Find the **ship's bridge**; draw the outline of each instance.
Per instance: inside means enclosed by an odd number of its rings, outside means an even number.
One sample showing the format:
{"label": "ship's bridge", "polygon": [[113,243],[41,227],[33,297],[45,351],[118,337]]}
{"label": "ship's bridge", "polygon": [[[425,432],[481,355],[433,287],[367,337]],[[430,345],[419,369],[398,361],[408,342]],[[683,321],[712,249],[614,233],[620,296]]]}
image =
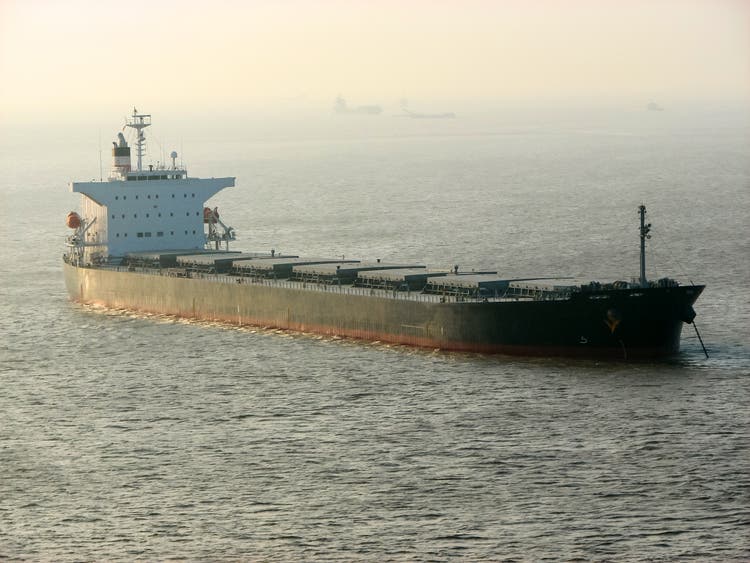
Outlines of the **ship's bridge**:
{"label": "ship's bridge", "polygon": [[104,258],[108,256],[119,257],[131,252],[171,249],[202,249],[206,243],[204,208],[208,200],[222,189],[236,185],[234,177],[212,178],[189,178],[186,169],[176,164],[177,152],[171,152],[172,166],[150,165],[144,170],[142,164],[145,140],[142,129],[150,125],[150,116],[138,114],[135,109],[132,118],[126,125],[136,129],[136,141],[137,167],[131,170],[130,148],[123,134],[119,133],[112,149],[113,165],[108,181],[73,182],[69,185],[72,192],[82,193],[83,228],[80,233],[88,261],[98,256]]}
{"label": "ship's bridge", "polygon": [[206,236],[204,232],[204,207],[209,199],[223,189],[235,185],[235,177],[213,178],[159,178],[163,174],[147,176],[150,180],[140,181],[77,182],[70,183],[70,190],[83,195],[83,215],[89,223],[94,222],[86,234],[86,245],[96,245],[90,250],[105,256],[122,256],[129,252],[166,249],[202,249],[206,243]]}
{"label": "ship's bridge", "polygon": [[156,169],[151,169],[147,171],[138,171],[128,172],[126,176],[123,179],[127,181],[145,181],[181,179],[187,177],[187,172],[183,169],[169,169],[160,168]]}

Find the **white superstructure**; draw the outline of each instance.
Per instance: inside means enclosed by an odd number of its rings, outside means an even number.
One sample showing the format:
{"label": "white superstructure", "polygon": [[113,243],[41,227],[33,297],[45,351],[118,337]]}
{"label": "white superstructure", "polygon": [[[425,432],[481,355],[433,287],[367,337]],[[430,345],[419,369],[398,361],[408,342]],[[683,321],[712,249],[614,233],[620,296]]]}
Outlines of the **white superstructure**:
{"label": "white superstructure", "polygon": [[[204,227],[204,207],[207,200],[224,188],[235,186],[235,177],[201,179],[188,177],[186,170],[176,166],[176,153],[171,153],[172,163],[170,167],[149,165],[147,170],[142,170],[142,160],[145,150],[145,138],[142,130],[151,124],[150,115],[140,114],[134,108],[132,117],[125,125],[136,130],[136,169],[131,168],[130,147],[121,132],[112,150],[113,164],[108,181],[70,183],[70,190],[82,194],[82,215],[80,224],[70,241],[80,259],[86,262],[105,260],[124,256],[128,252],[151,250],[203,249],[208,242]],[[227,228],[220,238],[227,242],[233,238],[232,230]],[[208,212],[209,226],[215,226],[214,216]]]}

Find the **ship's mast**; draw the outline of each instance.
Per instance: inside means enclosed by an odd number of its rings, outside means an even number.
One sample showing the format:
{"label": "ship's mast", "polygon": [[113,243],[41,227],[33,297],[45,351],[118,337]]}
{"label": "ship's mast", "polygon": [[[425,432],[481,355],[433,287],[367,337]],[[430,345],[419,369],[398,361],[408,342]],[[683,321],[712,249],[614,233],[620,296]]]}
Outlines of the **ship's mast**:
{"label": "ship's mast", "polygon": [[133,109],[132,119],[127,122],[126,126],[136,129],[136,137],[137,170],[142,171],[142,158],[145,152],[145,137],[142,130],[143,129],[151,125],[151,114],[138,114],[136,108]]}
{"label": "ship's mast", "polygon": [[650,239],[651,235],[649,234],[651,227],[650,223],[646,224],[645,221],[646,209],[644,205],[640,205],[638,209],[640,218],[640,285],[643,289],[649,285],[646,278],[645,251],[645,247],[646,239]]}

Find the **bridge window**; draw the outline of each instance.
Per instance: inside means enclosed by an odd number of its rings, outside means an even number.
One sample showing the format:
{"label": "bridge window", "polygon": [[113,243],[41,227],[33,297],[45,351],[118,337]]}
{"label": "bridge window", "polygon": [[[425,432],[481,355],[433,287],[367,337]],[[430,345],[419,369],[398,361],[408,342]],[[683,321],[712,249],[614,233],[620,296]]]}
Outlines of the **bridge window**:
{"label": "bridge window", "polygon": [[143,238],[144,235],[143,232],[138,232],[137,235],[138,238]]}

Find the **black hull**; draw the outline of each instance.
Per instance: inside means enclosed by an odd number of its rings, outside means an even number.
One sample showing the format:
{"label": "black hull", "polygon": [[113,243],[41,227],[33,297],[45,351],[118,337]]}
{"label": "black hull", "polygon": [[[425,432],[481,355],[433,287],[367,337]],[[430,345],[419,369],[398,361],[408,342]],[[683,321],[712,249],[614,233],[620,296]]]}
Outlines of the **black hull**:
{"label": "black hull", "polygon": [[569,299],[467,301],[412,296],[408,298],[390,293],[269,281],[252,282],[247,279],[213,275],[195,278],[180,278],[152,273],[118,271],[107,268],[81,268],[65,263],[66,284],[71,298],[78,302],[243,325],[254,325],[450,350],[501,354],[625,359],[669,357],[679,352],[682,324],[691,320],[692,306],[705,286],[626,289],[574,293]]}
{"label": "black hull", "polygon": [[[591,295],[577,294],[565,301],[545,301],[485,303],[467,305],[472,322],[462,330],[469,345],[466,349],[524,355],[545,356],[601,357],[627,359],[668,357],[679,352],[682,326],[692,310],[692,305],[703,290],[702,285],[689,287],[612,290]],[[453,322],[459,326],[467,313],[459,313]]]}

